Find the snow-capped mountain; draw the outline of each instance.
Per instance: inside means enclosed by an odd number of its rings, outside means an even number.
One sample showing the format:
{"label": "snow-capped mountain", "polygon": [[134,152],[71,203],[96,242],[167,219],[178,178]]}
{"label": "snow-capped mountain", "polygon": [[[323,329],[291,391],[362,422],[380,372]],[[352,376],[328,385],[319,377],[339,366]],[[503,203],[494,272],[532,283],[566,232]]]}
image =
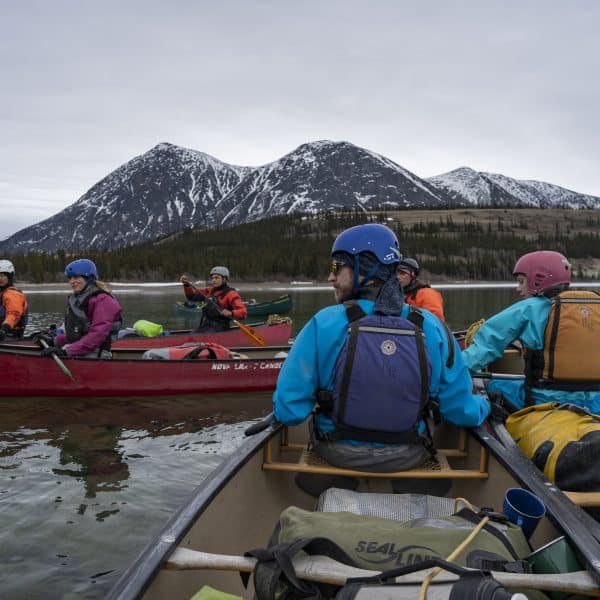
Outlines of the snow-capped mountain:
{"label": "snow-capped mountain", "polygon": [[111,249],[153,240],[188,228],[229,226],[282,214],[350,209],[367,210],[375,209],[456,207],[473,205],[482,206],[517,206],[587,208],[600,208],[600,198],[581,194],[544,182],[515,180],[503,175],[479,172],[466,167],[424,180],[385,157],[347,142],[318,141],[305,144],[276,161],[256,168],[230,165],[201,152],[164,143],[122,165],[95,185],[72,205],[48,219],[18,232],[0,244],[0,252],[14,253],[38,250],[53,252],[58,250]]}
{"label": "snow-capped mountain", "polygon": [[223,225],[232,225],[256,220],[276,215],[297,212],[338,211],[344,209],[405,208],[440,207],[455,203],[443,192],[385,157],[346,142],[319,141],[301,145],[297,149],[274,162],[257,169],[248,175],[217,204],[216,220]]}
{"label": "snow-capped mountain", "polygon": [[10,252],[25,252],[31,249],[47,251],[114,248],[143,242],[192,227],[211,225],[213,219],[209,217],[218,201],[232,189],[252,168],[226,164],[204,153],[163,143],[119,167],[95,185],[72,205],[50,218],[18,232],[0,244],[1,249]]}
{"label": "snow-capped mountain", "polygon": [[575,192],[555,185],[539,181],[529,180],[518,180],[499,174],[475,171],[467,167],[462,167],[447,173],[428,178],[427,181],[436,188],[444,190],[455,202],[464,202],[481,207],[488,206],[511,206],[545,208],[553,207],[570,208],[600,208],[600,198]]}

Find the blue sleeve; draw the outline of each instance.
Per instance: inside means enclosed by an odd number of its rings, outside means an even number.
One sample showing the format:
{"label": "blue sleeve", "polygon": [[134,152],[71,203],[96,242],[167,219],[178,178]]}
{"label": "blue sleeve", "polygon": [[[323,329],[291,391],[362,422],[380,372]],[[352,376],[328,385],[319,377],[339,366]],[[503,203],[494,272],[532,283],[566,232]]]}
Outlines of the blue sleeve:
{"label": "blue sleeve", "polygon": [[[277,420],[288,425],[297,425],[309,417],[317,400],[317,395],[320,390],[333,390],[333,384],[335,363],[347,336],[347,328],[348,322],[344,305],[334,305],[321,310],[304,326],[294,342],[280,372],[273,398],[274,413]],[[362,309],[368,312],[372,307],[372,303],[360,302]]]}
{"label": "blue sleeve", "polygon": [[550,306],[550,300],[544,297],[534,297],[520,301],[509,307],[487,320],[474,336],[473,344],[462,353],[465,362],[471,372],[477,372],[501,356],[509,344],[518,339],[528,348],[536,350],[543,348],[543,336]]}
{"label": "blue sleeve", "polygon": [[275,417],[278,421],[287,425],[298,425],[308,418],[316,402],[316,394],[319,388],[317,357],[317,322],[314,316],[303,328],[294,342],[278,376],[276,389],[273,395],[273,408]]}
{"label": "blue sleeve", "polygon": [[[480,425],[487,417],[490,411],[489,403],[483,396],[472,393],[473,384],[457,343],[453,336],[448,336],[445,327],[438,319],[427,314],[423,323],[427,346],[432,368],[430,387],[431,397],[438,400],[441,415],[444,420],[462,427],[472,427]],[[448,365],[451,350],[450,343],[454,353],[454,360]]]}

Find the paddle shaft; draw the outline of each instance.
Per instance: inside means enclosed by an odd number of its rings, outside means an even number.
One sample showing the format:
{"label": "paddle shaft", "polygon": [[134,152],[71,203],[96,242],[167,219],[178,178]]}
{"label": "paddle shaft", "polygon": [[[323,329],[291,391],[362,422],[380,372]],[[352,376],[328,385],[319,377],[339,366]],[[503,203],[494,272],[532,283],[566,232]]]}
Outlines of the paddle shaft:
{"label": "paddle shaft", "polygon": [[495,373],[494,373],[478,372],[472,375],[473,378],[484,379],[512,380],[524,380],[525,376],[522,374]]}
{"label": "paddle shaft", "polygon": [[[550,591],[578,592],[596,597],[600,596],[600,590],[595,582],[586,571],[563,574],[516,574],[505,572],[491,572],[495,579],[506,587],[519,588],[532,588]],[[170,557],[164,567],[168,570],[220,570],[252,573],[256,564],[255,558],[230,555],[214,554],[196,551],[186,548],[178,548]],[[357,577],[371,577],[381,572],[352,567],[322,556],[309,556],[292,558],[296,573],[302,579],[344,586],[348,578]],[[421,571],[395,578],[397,582],[420,584],[427,572]],[[457,576],[445,572],[436,581],[455,581]]]}
{"label": "paddle shaft", "polygon": [[[52,354],[52,357],[56,363],[65,375],[70,378],[75,383],[75,379],[70,370],[66,366],[63,362],[56,354]],[[40,345],[45,348],[49,348],[49,346],[45,340],[39,339]]]}

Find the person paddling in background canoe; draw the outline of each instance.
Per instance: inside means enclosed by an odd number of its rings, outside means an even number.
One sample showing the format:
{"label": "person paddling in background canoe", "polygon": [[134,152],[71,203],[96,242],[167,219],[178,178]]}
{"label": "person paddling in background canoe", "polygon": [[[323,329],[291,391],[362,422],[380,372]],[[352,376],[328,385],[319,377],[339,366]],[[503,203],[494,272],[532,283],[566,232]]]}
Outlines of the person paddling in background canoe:
{"label": "person paddling in background canoe", "polygon": [[180,278],[187,301],[205,301],[201,321],[196,331],[206,333],[224,331],[230,328],[231,320],[244,320],[247,315],[247,309],[242,299],[236,290],[228,285],[229,271],[225,266],[216,266],[211,269],[210,274],[211,285],[205,288],[196,288],[191,285],[187,276],[183,275]]}
{"label": "person paddling in background canoe", "polygon": [[42,337],[50,346],[42,350],[43,357],[55,354],[60,357],[79,357],[108,359],[112,358],[111,349],[111,340],[121,327],[122,322],[121,317],[122,309],[106,284],[98,279],[99,275],[95,263],[88,259],[78,259],[68,264],[64,272],[73,291],[68,299],[63,333],[58,334],[54,339]]}
{"label": "person paddling in background canoe", "polygon": [[462,353],[466,363],[472,373],[479,371],[501,356],[510,343],[518,340],[525,349],[525,381],[491,380],[487,392],[500,394],[515,408],[555,401],[579,405],[600,415],[600,295],[590,291],[570,291],[571,265],[565,256],[556,251],[536,251],[521,256],[514,265],[513,273],[517,282],[517,291],[522,299],[484,322],[473,336],[472,342]]}
{"label": "person paddling in background canoe", "polygon": [[15,271],[13,263],[9,260],[1,259],[0,264],[0,342],[17,340],[22,338],[28,319],[28,306],[26,298],[24,294],[14,286],[14,281]]}
{"label": "person paddling in background canoe", "polygon": [[417,261],[413,258],[405,258],[398,264],[397,276],[403,289],[405,302],[414,306],[428,310],[434,314],[445,323],[442,295],[428,284],[423,283],[419,278],[420,271],[420,267]]}
{"label": "person paddling in background canoe", "polygon": [[[280,372],[273,401],[275,419],[287,425],[298,425],[313,415],[311,443],[315,452],[335,467],[376,472],[390,472],[413,469],[427,458],[432,442],[427,422],[434,401],[438,401],[441,417],[457,426],[479,426],[490,413],[489,402],[482,396],[472,394],[472,381],[462,359],[456,340],[439,319],[427,311],[421,311],[404,303],[402,289],[396,275],[400,254],[398,241],[393,231],[384,225],[364,224],[345,230],[336,238],[331,251],[332,260],[328,281],[332,284],[337,305],[321,309],[300,331]],[[299,472],[295,481],[307,493],[315,496],[328,487],[356,488],[357,480]],[[391,483],[395,491],[418,491],[419,481],[405,480]],[[446,489],[433,489],[434,484],[427,481],[427,493],[445,492],[449,483],[438,480]]]}

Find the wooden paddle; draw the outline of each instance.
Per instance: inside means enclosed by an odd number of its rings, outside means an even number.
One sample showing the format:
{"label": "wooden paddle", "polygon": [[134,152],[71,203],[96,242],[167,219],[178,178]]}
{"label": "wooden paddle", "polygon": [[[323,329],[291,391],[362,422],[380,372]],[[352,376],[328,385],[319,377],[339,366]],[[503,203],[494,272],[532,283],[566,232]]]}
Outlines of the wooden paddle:
{"label": "wooden paddle", "polygon": [[[600,588],[587,571],[556,574],[526,574],[491,571],[492,576],[504,586],[511,588],[532,588],[547,591],[558,591],[584,594],[596,597],[600,596]],[[179,547],[169,557],[163,568],[167,570],[223,570],[251,573],[257,563],[255,558],[232,555],[212,554]],[[371,577],[381,572],[352,567],[323,556],[299,556],[292,559],[296,573],[302,579],[344,586],[348,578],[357,577]],[[395,578],[396,582],[420,584],[428,570],[405,575]],[[435,581],[453,582],[458,578],[452,573],[445,572]]]}
{"label": "wooden paddle", "polygon": [[242,332],[254,343],[259,346],[267,346],[267,340],[258,332],[251,327],[247,325],[241,323],[235,319],[231,318],[234,324],[239,327]]}
{"label": "wooden paddle", "polygon": [[[66,366],[61,359],[57,355],[53,353],[52,357],[56,363],[65,375],[70,378],[73,382],[77,382],[76,381],[70,370]],[[50,348],[46,341],[42,339],[38,339],[38,343],[44,348]]]}

